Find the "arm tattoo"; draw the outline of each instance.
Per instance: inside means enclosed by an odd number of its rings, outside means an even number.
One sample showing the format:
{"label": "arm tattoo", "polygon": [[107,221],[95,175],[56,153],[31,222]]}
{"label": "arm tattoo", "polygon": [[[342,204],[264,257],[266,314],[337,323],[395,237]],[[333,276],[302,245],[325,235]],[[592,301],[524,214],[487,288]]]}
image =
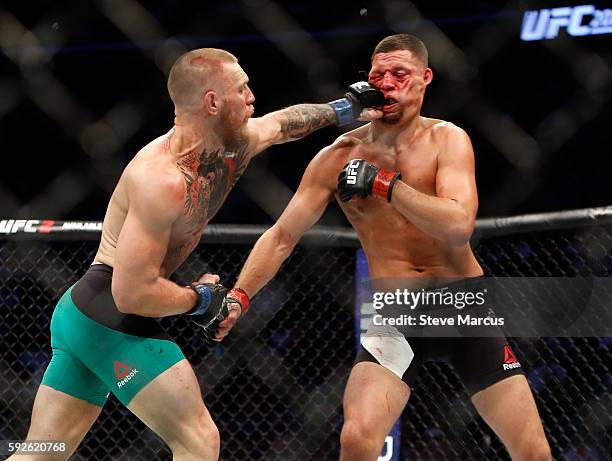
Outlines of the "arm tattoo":
{"label": "arm tattoo", "polygon": [[292,140],[299,139],[325,126],[332,124],[336,122],[336,116],[332,107],[327,104],[300,104],[285,109],[278,112],[281,127],[281,131],[288,140]]}

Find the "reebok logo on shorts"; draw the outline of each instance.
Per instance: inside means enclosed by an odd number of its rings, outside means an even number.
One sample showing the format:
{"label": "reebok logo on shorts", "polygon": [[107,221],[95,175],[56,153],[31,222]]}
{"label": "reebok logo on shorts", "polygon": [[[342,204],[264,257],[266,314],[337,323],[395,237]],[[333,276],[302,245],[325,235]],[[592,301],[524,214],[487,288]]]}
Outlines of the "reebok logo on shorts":
{"label": "reebok logo on shorts", "polygon": [[504,345],[504,358],[503,369],[506,370],[510,370],[512,369],[521,367],[520,363],[517,361],[516,357],[508,345]]}
{"label": "reebok logo on shorts", "polygon": [[120,388],[133,378],[138,372],[137,368],[132,368],[118,361],[114,361],[114,369],[116,377],[119,381],[117,381],[117,387]]}

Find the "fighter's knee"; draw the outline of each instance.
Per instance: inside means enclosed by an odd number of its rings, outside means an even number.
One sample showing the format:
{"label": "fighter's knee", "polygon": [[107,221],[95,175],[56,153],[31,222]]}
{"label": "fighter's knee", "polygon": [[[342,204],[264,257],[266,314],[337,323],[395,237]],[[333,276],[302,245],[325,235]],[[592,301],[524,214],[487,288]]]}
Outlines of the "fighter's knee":
{"label": "fighter's knee", "polygon": [[533,441],[533,442],[522,447],[521,452],[519,459],[521,461],[552,461],[552,456],[550,448],[545,438],[541,438]]}
{"label": "fighter's knee", "polygon": [[183,429],[178,437],[169,443],[175,457],[180,458],[180,454],[187,454],[198,459],[217,459],[213,457],[218,455],[220,448],[220,435],[217,426],[209,419],[202,419],[185,424]]}
{"label": "fighter's knee", "polygon": [[220,436],[218,428],[210,418],[202,418],[195,427],[193,435],[192,446],[196,449],[193,451],[202,452],[214,452],[218,453],[220,449]]}
{"label": "fighter's knee", "polygon": [[342,451],[346,453],[363,453],[376,452],[378,447],[383,442],[378,440],[376,436],[366,426],[363,422],[356,420],[349,420],[344,423],[341,433],[340,441]]}
{"label": "fighter's knee", "polygon": [[552,454],[549,446],[545,439],[533,448],[529,459],[532,461],[552,461]]}
{"label": "fighter's knee", "polygon": [[217,427],[213,422],[209,422],[209,423],[202,425],[200,429],[201,439],[204,445],[209,449],[216,452],[220,451],[220,435],[219,431]]}

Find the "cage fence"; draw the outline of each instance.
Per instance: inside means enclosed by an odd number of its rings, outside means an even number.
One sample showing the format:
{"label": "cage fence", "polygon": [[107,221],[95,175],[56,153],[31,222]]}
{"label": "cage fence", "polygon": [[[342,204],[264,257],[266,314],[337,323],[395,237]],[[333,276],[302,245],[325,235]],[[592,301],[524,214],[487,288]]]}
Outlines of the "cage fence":
{"label": "cage fence", "polygon": [[[355,262],[358,242],[352,232],[335,228],[320,228],[305,237],[271,283],[255,298],[252,309],[223,343],[209,348],[196,328],[182,317],[162,319],[162,324],[183,350],[198,375],[205,401],[222,434],[221,460],[337,460],[342,414],[342,393],[355,356]],[[23,439],[27,433],[33,400],[50,355],[49,324],[54,305],[65,289],[84,273],[96,253],[99,227],[52,222],[31,221],[16,227],[5,219],[0,240],[0,331],[3,345],[0,355],[0,439]],[[509,338],[528,376],[555,459],[576,459],[580,454],[603,460],[612,452],[611,341],[609,337]],[[488,275],[496,277],[610,276],[612,271],[612,214],[609,209],[594,209],[561,214],[479,221],[473,242],[475,253]],[[451,367],[443,363],[427,363],[423,368],[401,422],[401,456],[397,459],[436,460],[476,460],[509,459],[500,441],[477,415],[461,382]],[[72,459],[169,460],[170,452],[162,441],[111,396],[99,418]],[[264,229],[252,226],[211,226],[197,249],[173,277],[177,281],[191,282],[206,272],[218,273],[229,286],[235,279],[252,246]]]}

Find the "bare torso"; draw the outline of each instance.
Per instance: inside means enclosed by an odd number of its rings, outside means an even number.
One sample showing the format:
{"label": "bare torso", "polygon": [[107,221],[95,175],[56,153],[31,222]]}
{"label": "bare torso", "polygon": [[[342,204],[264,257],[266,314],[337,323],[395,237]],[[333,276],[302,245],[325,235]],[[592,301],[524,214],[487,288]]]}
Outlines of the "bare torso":
{"label": "bare torso", "polygon": [[114,267],[115,255],[118,239],[130,206],[130,176],[136,174],[154,175],[159,174],[177,175],[184,183],[184,209],[182,215],[172,225],[167,251],[161,269],[161,276],[167,277],[185,260],[197,245],[206,226],[219,209],[231,189],[247,166],[248,158],[244,149],[237,152],[226,151],[216,151],[199,155],[187,153],[178,160],[170,154],[169,148],[170,132],[156,139],[142,149],[126,167],[112,195],[104,218],[101,241],[95,261]]}
{"label": "bare torso", "polygon": [[[452,246],[430,236],[415,226],[389,204],[379,198],[370,196],[365,199],[358,199],[339,203],[346,216],[356,231],[367,257],[371,277],[466,277],[482,275],[482,271],[472,252],[470,245]],[[339,172],[345,163],[356,158],[364,159],[380,168],[401,172],[403,182],[419,191],[432,196],[436,196],[436,175],[438,167],[438,155],[445,142],[445,131],[449,124],[440,120],[421,118],[422,126],[408,143],[390,148],[371,139],[368,125],[350,133],[337,143],[338,148],[332,150],[329,161],[333,163],[333,171]],[[329,180],[337,180],[330,176]]]}

